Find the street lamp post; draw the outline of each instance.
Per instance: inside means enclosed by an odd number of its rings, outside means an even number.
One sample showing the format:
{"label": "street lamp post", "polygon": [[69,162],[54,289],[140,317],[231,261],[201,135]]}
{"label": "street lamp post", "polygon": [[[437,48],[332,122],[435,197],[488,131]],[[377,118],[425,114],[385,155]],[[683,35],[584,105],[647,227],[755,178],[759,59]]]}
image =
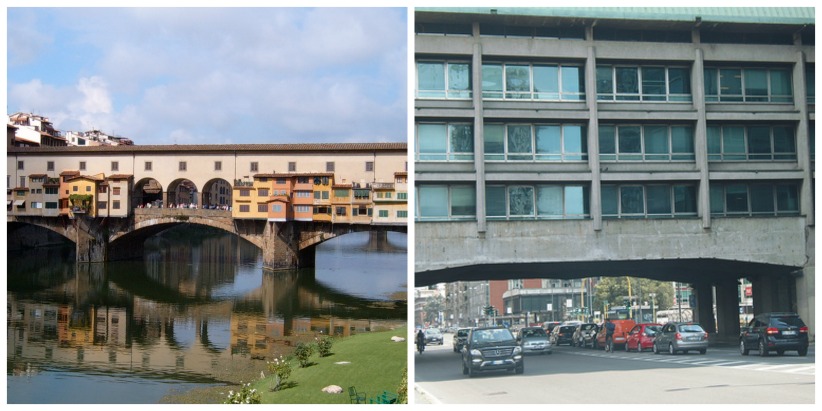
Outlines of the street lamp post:
{"label": "street lamp post", "polygon": [[655,304],[655,299],[654,301],[656,294],[654,293],[649,293],[650,298],[651,296],[652,303],[651,301],[652,315],[652,322],[655,323],[656,323]]}

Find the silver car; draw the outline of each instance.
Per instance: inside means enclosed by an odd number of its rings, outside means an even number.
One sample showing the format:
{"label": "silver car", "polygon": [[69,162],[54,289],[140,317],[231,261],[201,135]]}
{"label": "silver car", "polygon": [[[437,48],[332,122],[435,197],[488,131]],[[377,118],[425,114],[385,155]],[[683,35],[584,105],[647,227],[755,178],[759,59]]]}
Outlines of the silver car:
{"label": "silver car", "polygon": [[552,354],[552,345],[546,332],[542,327],[527,327],[520,329],[517,339],[524,353],[529,353]]}
{"label": "silver car", "polygon": [[662,351],[666,351],[673,355],[679,352],[686,352],[692,350],[699,351],[701,355],[706,353],[708,346],[708,335],[699,324],[689,323],[666,323],[656,335],[653,345],[653,353],[658,354]]}

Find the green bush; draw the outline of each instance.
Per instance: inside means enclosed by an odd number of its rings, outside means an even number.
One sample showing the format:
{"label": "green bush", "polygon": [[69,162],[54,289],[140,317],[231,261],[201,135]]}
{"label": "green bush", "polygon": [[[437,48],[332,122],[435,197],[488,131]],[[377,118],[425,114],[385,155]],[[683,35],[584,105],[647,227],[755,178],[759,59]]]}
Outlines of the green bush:
{"label": "green bush", "polygon": [[330,354],[333,342],[331,336],[325,336],[317,339],[317,346],[318,352],[321,357],[325,357]]}
{"label": "green bush", "polygon": [[407,371],[407,367],[403,369],[402,379],[397,389],[398,396],[397,403],[402,404],[407,403],[408,397],[408,392]]}
{"label": "green bush", "polygon": [[275,380],[275,385],[271,391],[277,391],[282,388],[283,383],[290,377],[292,370],[291,364],[280,356],[279,358],[275,358],[272,362],[268,362],[268,368],[270,372]]}
{"label": "green bush", "polygon": [[294,352],[294,354],[298,360],[302,369],[308,366],[310,357],[313,353],[313,345],[304,343],[298,343]]}
{"label": "green bush", "polygon": [[241,390],[235,393],[233,390],[229,392],[228,396],[224,402],[224,404],[261,404],[261,399],[260,395],[256,389],[251,389],[251,383],[243,385]]}

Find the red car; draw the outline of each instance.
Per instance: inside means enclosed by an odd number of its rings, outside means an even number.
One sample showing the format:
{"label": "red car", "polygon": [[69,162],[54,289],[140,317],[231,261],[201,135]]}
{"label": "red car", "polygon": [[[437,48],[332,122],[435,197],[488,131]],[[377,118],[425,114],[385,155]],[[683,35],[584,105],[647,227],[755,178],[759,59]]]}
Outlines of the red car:
{"label": "red car", "polygon": [[652,349],[654,339],[657,333],[661,330],[662,326],[661,324],[649,323],[641,323],[634,326],[630,331],[627,336],[625,347],[626,351],[636,350],[636,351],[641,352],[646,349]]}

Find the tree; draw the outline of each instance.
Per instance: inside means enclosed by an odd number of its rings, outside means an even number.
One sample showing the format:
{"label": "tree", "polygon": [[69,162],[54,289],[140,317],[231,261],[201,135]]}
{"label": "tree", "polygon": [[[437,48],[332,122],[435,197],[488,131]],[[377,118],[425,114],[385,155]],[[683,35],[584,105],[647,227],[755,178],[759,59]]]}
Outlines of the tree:
{"label": "tree", "polygon": [[[658,281],[650,279],[630,277],[631,291],[631,295],[634,299],[641,298],[643,303],[646,302],[651,303],[650,293],[656,293],[653,301],[657,310],[662,309],[666,309],[673,305],[673,288],[671,282],[667,281]],[[595,289],[593,301],[594,309],[602,310],[606,301],[609,307],[618,306],[624,306],[626,302],[625,297],[629,296],[628,289],[628,277],[605,277],[598,282]]]}
{"label": "tree", "polygon": [[424,307],[423,308],[424,314],[424,318],[425,322],[430,323],[437,322],[439,319],[439,315],[444,309],[444,302],[442,296],[436,294],[436,296],[429,298]]}

